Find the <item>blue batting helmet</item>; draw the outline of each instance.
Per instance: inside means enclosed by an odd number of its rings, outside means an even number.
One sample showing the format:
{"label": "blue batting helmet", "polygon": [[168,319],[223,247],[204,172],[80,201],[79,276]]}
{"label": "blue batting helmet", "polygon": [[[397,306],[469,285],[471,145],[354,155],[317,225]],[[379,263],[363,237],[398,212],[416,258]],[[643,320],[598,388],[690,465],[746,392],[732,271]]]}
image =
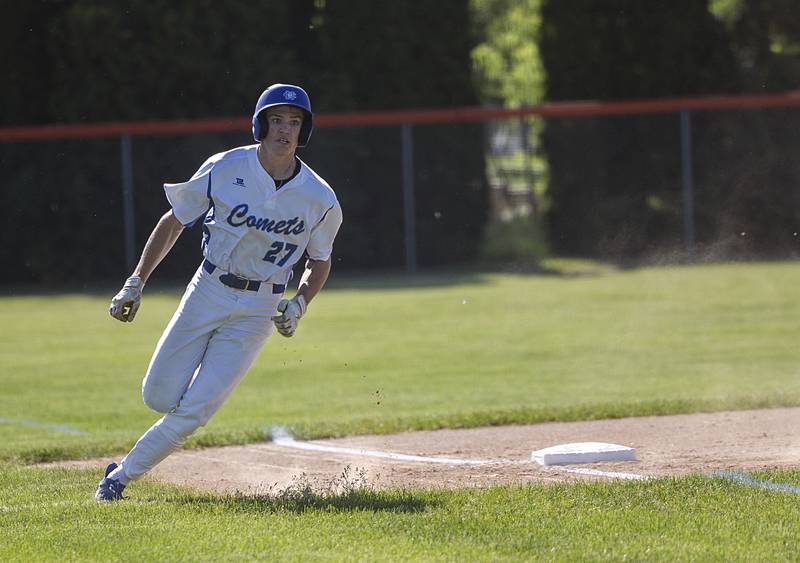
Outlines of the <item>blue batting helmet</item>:
{"label": "blue batting helmet", "polygon": [[252,119],[252,128],[254,140],[260,142],[267,134],[268,126],[266,122],[262,123],[259,117],[260,113],[268,108],[281,105],[290,105],[303,110],[304,118],[299,135],[298,146],[303,147],[307,145],[313,129],[313,117],[310,100],[306,92],[301,87],[287,84],[272,84],[259,96]]}

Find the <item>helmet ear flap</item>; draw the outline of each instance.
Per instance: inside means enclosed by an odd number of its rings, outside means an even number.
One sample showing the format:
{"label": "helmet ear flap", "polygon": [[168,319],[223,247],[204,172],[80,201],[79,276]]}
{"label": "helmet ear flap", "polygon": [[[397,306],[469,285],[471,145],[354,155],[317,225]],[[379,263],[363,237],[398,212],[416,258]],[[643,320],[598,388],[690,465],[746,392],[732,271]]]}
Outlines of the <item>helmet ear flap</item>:
{"label": "helmet ear flap", "polygon": [[299,137],[299,141],[298,146],[305,147],[308,143],[313,129],[312,118],[311,114],[305,111],[305,117],[301,126]]}
{"label": "helmet ear flap", "polygon": [[255,123],[254,135],[257,141],[261,141],[267,136],[269,125],[268,121],[266,117],[266,111],[262,111],[256,116]]}

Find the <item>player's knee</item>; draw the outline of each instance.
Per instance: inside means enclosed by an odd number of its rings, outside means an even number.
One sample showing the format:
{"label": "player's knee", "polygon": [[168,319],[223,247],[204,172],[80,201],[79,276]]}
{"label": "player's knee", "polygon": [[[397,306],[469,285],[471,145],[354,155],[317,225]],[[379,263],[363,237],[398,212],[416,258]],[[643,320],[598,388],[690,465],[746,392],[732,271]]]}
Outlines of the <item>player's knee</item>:
{"label": "player's knee", "polygon": [[156,412],[164,414],[171,412],[177,405],[174,401],[170,400],[170,398],[159,392],[151,386],[143,386],[142,391],[142,398],[146,406]]}
{"label": "player's knee", "polygon": [[163,414],[173,411],[177,406],[180,400],[180,395],[171,383],[168,378],[163,377],[163,373],[158,370],[154,370],[152,365],[142,382],[142,397],[144,404],[154,411]]}

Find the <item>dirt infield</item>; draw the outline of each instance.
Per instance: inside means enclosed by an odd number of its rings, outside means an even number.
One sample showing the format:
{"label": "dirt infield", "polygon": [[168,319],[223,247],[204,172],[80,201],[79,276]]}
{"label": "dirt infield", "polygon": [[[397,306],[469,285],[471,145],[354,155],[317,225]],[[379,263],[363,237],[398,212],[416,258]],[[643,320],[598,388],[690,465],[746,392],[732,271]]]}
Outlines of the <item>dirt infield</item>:
{"label": "dirt infield", "polygon": [[[203,490],[227,492],[260,493],[284,489],[299,481],[321,484],[333,482],[347,467],[376,489],[397,488],[483,487],[500,484],[535,482],[555,482],[602,479],[611,477],[574,473],[577,468],[644,476],[670,476],[726,470],[749,471],[768,468],[800,468],[800,408],[773,409],[564,423],[416,432],[312,441],[314,446],[361,450],[373,453],[305,450],[272,442],[243,446],[178,451],[160,464],[151,474],[153,479]],[[530,460],[532,451],[559,444],[573,442],[607,442],[634,447],[639,461],[544,467]],[[488,461],[492,463],[461,465],[376,457],[387,453],[468,461]],[[59,466],[102,468],[108,460],[61,462]]]}

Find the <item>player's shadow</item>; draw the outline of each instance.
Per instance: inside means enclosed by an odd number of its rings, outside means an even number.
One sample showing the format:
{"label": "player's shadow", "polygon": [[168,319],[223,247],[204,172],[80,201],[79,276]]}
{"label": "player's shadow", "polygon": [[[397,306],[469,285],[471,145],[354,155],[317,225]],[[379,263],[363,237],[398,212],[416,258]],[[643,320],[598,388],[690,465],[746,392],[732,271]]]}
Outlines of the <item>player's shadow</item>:
{"label": "player's shadow", "polygon": [[340,494],[322,494],[311,491],[300,491],[290,494],[283,493],[273,494],[255,494],[251,495],[240,493],[231,496],[181,495],[171,501],[175,503],[192,506],[212,506],[232,509],[241,512],[256,514],[289,512],[298,513],[309,511],[363,511],[409,513],[421,512],[438,504],[434,499],[424,498],[410,491],[398,491],[384,492],[364,489]]}

